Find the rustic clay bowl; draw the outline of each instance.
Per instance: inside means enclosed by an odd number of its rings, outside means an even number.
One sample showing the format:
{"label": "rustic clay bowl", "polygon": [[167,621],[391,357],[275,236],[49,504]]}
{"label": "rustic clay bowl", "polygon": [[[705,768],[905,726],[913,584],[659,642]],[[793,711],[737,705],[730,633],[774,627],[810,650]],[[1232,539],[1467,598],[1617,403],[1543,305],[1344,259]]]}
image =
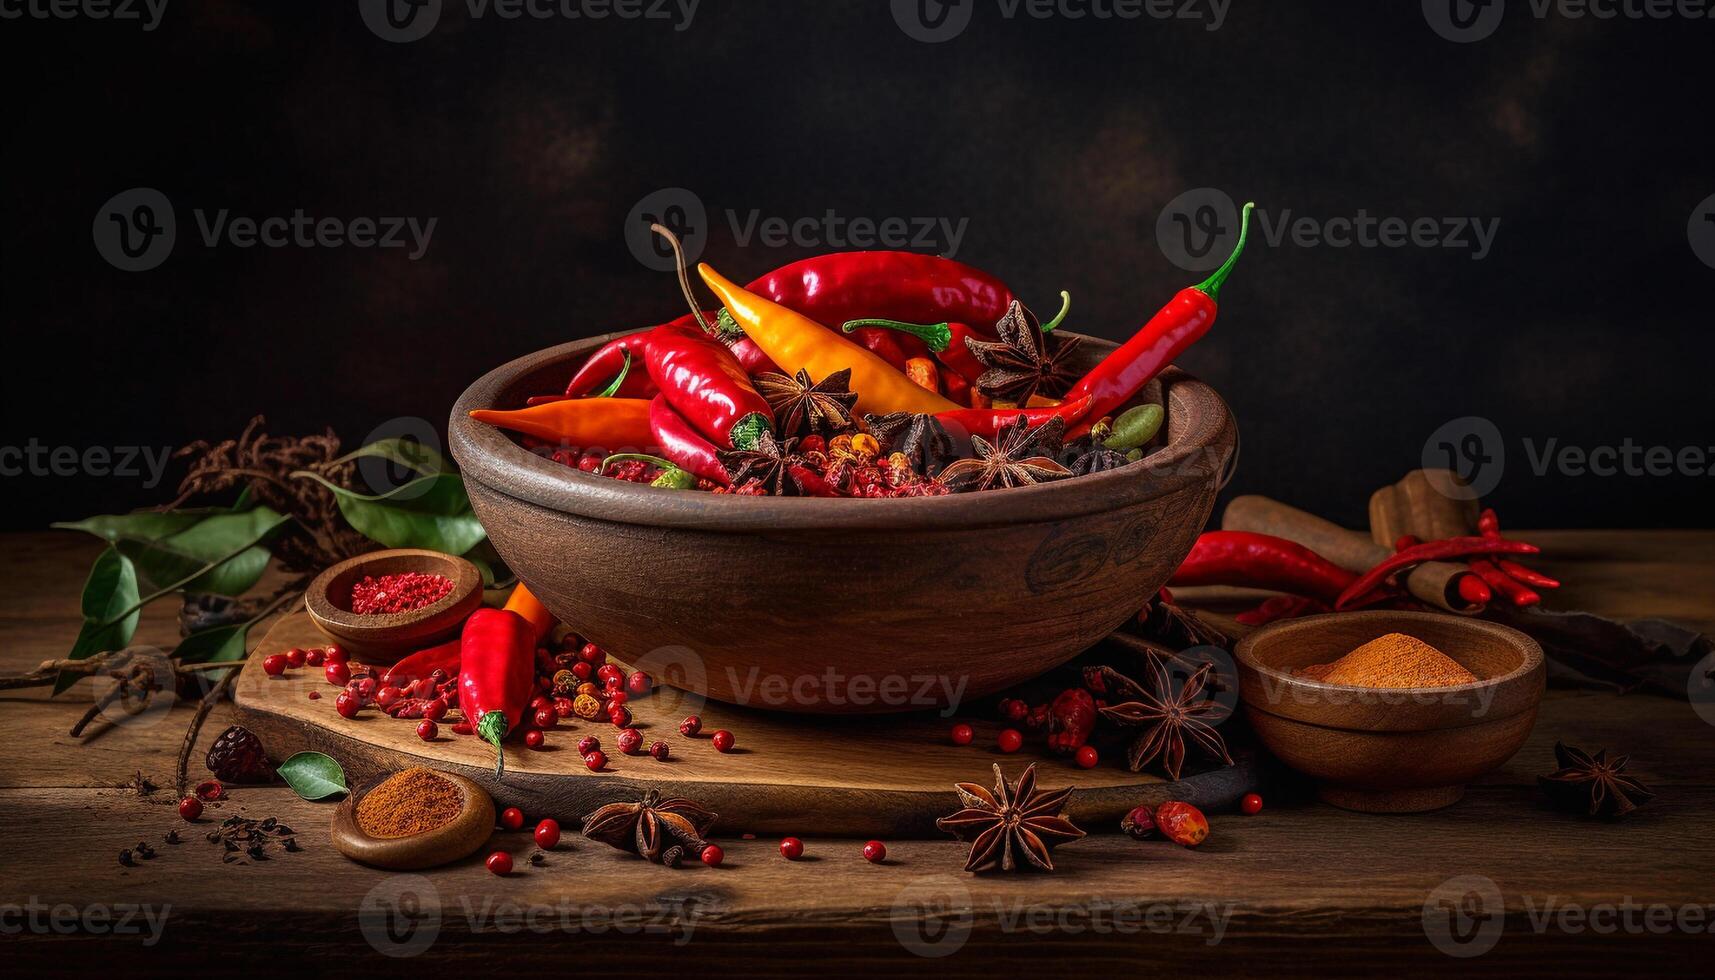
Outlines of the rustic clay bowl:
{"label": "rustic clay bowl", "polygon": [[[1439,808],[1459,801],[1468,782],[1501,766],[1519,749],[1531,731],[1544,690],[1546,672],[1542,648],[1524,633],[1490,622],[1435,613],[1377,611],[1309,617],[1271,625],[1243,639],[1235,650],[1242,702],[1261,743],[1288,765],[1318,781],[1321,798],[1343,808],[1368,812],[1414,812]],[[1481,679],[1477,683],[1437,688],[1374,689],[1329,684],[1296,675],[1293,670],[1333,661],[1360,645],[1389,632],[1405,633],[1432,644]]]}
{"label": "rustic clay bowl", "polygon": [[[1065,662],[1119,625],[1166,581],[1202,530],[1236,450],[1236,424],[1214,390],[1177,370],[1161,379],[1167,416],[1161,444],[1143,464],[1035,487],[939,497],[877,500],[741,497],[659,489],[589,475],[522,449],[507,433],[468,419],[471,409],[521,407],[528,395],[561,390],[575,367],[610,335],[554,347],[506,364],[474,383],[453,406],[449,449],[462,468],[474,509],[501,555],[554,614],[614,655],[675,685],[728,702],[804,713],[876,713],[927,708],[992,693]],[[1113,346],[1092,337],[1078,351],[1089,365]]]}
{"label": "rustic clay bowl", "polygon": [[[389,664],[412,652],[447,641],[457,634],[464,620],[482,604],[482,574],[471,562],[458,557],[421,549],[392,549],[359,555],[328,568],[314,579],[305,594],[305,606],[320,632],[349,649],[354,658],[368,663]],[[409,612],[361,615],[351,611],[351,595],[354,585],[365,577],[413,572],[442,575],[454,581],[453,591],[437,602]]]}
{"label": "rustic clay bowl", "polygon": [[373,779],[357,793],[349,794],[334,811],[330,833],[336,849],[352,860],[375,867],[393,870],[419,870],[447,864],[472,854],[490,838],[495,824],[495,809],[492,798],[480,785],[463,776],[447,772],[437,772],[459,790],[463,801],[459,814],[446,824],[418,834],[397,838],[377,838],[365,832],[358,821],[356,808],[361,799],[394,774],[389,772]]}

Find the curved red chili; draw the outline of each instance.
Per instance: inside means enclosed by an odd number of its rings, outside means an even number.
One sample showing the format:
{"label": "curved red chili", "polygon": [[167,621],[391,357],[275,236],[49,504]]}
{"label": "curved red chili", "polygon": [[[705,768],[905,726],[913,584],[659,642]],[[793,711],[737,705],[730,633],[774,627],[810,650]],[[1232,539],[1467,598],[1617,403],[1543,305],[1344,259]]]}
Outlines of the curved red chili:
{"label": "curved red chili", "polygon": [[1022,414],[1031,428],[1057,417],[1064,418],[1069,426],[1074,425],[1087,415],[1093,400],[1087,397],[1075,401],[1068,401],[1058,406],[1022,409],[1018,408],[971,408],[936,413],[935,418],[954,435],[964,434],[981,436],[986,439],[994,439],[1000,430],[1014,423]]}
{"label": "curved red chili", "polygon": [[379,686],[403,686],[413,681],[429,677],[437,669],[442,670],[448,678],[459,676],[460,670],[460,655],[462,640],[456,638],[446,643],[419,650],[396,662],[381,677]]}
{"label": "curved red chili", "polygon": [[724,468],[719,463],[715,447],[675,412],[664,396],[658,395],[651,403],[649,411],[649,425],[654,443],[663,457],[682,469],[700,478],[710,480],[722,485],[729,485],[730,479]]}
{"label": "curved red chili", "polygon": [[[1524,542],[1511,541],[1493,537],[1465,536],[1428,542],[1398,551],[1379,562],[1345,589],[1334,603],[1336,610],[1350,608],[1398,572],[1426,561],[1437,561],[1504,554],[1536,554],[1541,549]],[[1485,580],[1492,589],[1496,583]]]}
{"label": "curved red chili", "polygon": [[521,732],[535,689],[535,627],[522,616],[509,610],[484,607],[473,613],[465,623],[461,637],[461,668],[458,685],[461,713],[474,724],[475,733],[493,745],[497,754],[497,777],[504,775],[504,751],[501,743],[510,733]]}
{"label": "curved red chili", "polygon": [[[658,391],[648,372],[638,369],[644,364],[648,337],[654,328],[620,337],[608,342],[592,354],[573,376],[565,391],[566,397],[581,397],[600,390],[611,382],[625,368],[625,355],[630,352],[632,368],[614,396],[633,398],[651,398]],[[688,315],[681,319],[687,323],[694,322]]]}
{"label": "curved red chili", "polygon": [[772,411],[766,400],[756,392],[747,373],[730,350],[718,340],[693,327],[681,328],[666,326],[652,331],[644,348],[645,364],[661,394],[685,420],[722,448],[748,448],[760,434],[772,428]]}
{"label": "curved red chili", "polygon": [[1335,565],[1311,549],[1290,540],[1254,532],[1219,530],[1200,534],[1191,551],[1170,580],[1170,586],[1226,585],[1265,589],[1332,603],[1359,577],[1355,573]]}

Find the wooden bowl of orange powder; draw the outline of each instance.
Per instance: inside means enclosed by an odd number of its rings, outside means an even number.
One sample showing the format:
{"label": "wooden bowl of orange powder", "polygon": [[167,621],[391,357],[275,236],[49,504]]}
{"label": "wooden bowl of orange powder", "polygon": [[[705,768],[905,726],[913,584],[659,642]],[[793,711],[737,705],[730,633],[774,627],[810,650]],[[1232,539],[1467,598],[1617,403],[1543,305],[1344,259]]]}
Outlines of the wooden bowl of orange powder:
{"label": "wooden bowl of orange powder", "polygon": [[1530,733],[1545,686],[1546,670],[1541,646],[1521,632],[1481,620],[1431,613],[1375,611],[1309,617],[1275,624],[1244,638],[1235,649],[1242,702],[1260,741],[1284,763],[1316,780],[1322,800],[1344,808],[1368,812],[1419,812],[1458,802],[1468,782],[1503,765],[1519,748]]}
{"label": "wooden bowl of orange powder", "polygon": [[391,870],[417,870],[449,863],[472,854],[490,837],[496,818],[492,799],[482,787],[463,776],[414,766],[383,778],[344,799],[335,812],[330,833],[337,850],[354,861]]}

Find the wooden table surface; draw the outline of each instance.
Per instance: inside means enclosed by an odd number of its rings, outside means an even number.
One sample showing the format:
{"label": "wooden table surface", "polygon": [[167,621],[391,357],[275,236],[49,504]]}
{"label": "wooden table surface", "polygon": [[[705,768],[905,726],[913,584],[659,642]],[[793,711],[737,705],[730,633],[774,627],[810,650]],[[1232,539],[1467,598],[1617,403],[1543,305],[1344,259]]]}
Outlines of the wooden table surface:
{"label": "wooden table surface", "polygon": [[[961,873],[963,847],[951,841],[891,841],[886,864],[865,864],[857,840],[807,839],[807,861],[782,861],[773,840],[728,841],[725,867],[666,870],[579,840],[504,880],[490,876],[476,859],[421,875],[391,875],[345,862],[325,841],[330,806],[301,802],[285,788],[240,788],[217,815],[277,816],[298,829],[306,849],[252,865],[222,865],[218,849],[195,834],[177,847],[160,843],[177,826],[171,778],[188,708],[72,740],[66,733],[91,700],[88,681],[51,702],[40,689],[0,696],[0,926],[7,961],[30,971],[90,966],[148,974],[268,962],[327,971],[563,969],[613,977],[663,972],[767,975],[1016,971],[1179,974],[1251,971],[1333,974],[1483,970],[1559,976],[1622,968],[1705,973],[1715,942],[1715,730],[1683,700],[1551,690],[1529,744],[1447,811],[1377,818],[1274,795],[1263,815],[1213,814],[1213,838],[1197,851],[1101,833],[1060,850],[1054,876],[974,877]],[[1555,557],[1539,566],[1569,583],[1553,604],[1624,617],[1659,616],[1715,631],[1715,531],[1685,532],[1543,532],[1526,535]],[[70,533],[6,535],[0,614],[0,672],[21,672],[68,649],[78,621],[78,591],[96,548]],[[1595,823],[1544,808],[1533,778],[1551,768],[1555,740],[1628,752],[1659,799],[1622,824]],[[176,630],[166,603],[146,614],[137,642],[171,645]],[[141,839],[153,842],[160,856],[127,869],[115,857]],[[227,722],[224,707],[210,719],[196,759]],[[139,775],[166,788],[144,796],[135,787]],[[501,842],[524,855],[522,834]]]}

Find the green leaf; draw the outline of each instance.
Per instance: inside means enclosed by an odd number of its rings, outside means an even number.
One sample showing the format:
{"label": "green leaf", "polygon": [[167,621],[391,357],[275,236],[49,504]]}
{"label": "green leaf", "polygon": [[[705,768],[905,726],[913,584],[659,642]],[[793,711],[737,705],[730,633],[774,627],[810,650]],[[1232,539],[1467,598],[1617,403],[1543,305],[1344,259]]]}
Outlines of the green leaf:
{"label": "green leaf", "polygon": [[300,752],[285,760],[278,768],[278,773],[302,799],[310,801],[322,800],[348,792],[345,775],[339,763],[327,755],[317,752]]}
{"label": "green leaf", "polygon": [[400,465],[421,475],[426,476],[453,472],[454,466],[438,449],[432,448],[415,439],[398,437],[379,440],[364,446],[335,460],[336,464],[368,458],[377,458]]}
{"label": "green leaf", "polygon": [[[140,616],[140,610],[135,609],[139,598],[137,575],[133,563],[115,548],[109,547],[98,556],[85,583],[81,599],[81,606],[84,622],[68,656],[72,660],[82,660],[100,652],[119,650],[128,646],[135,632]],[[52,692],[57,695],[75,683],[77,676],[62,671]],[[117,622],[107,623],[117,616]],[[130,614],[122,615],[129,608]]]}
{"label": "green leaf", "polygon": [[135,512],[123,515],[104,515],[77,522],[53,525],[58,528],[85,531],[109,541],[135,563],[141,584],[151,592],[177,588],[232,596],[239,595],[256,585],[271,556],[262,543],[291,518],[260,506],[241,512],[226,511]]}
{"label": "green leaf", "polygon": [[442,473],[417,479],[385,494],[367,495],[344,489],[310,471],[297,471],[292,477],[314,479],[333,491],[342,515],[352,527],[370,539],[390,548],[423,548],[454,555],[463,555],[485,539],[486,533],[472,511],[461,476],[454,473]]}
{"label": "green leaf", "polygon": [[193,634],[181,641],[172,656],[186,663],[242,661],[246,655],[248,634],[252,623],[244,623],[218,627]]}

